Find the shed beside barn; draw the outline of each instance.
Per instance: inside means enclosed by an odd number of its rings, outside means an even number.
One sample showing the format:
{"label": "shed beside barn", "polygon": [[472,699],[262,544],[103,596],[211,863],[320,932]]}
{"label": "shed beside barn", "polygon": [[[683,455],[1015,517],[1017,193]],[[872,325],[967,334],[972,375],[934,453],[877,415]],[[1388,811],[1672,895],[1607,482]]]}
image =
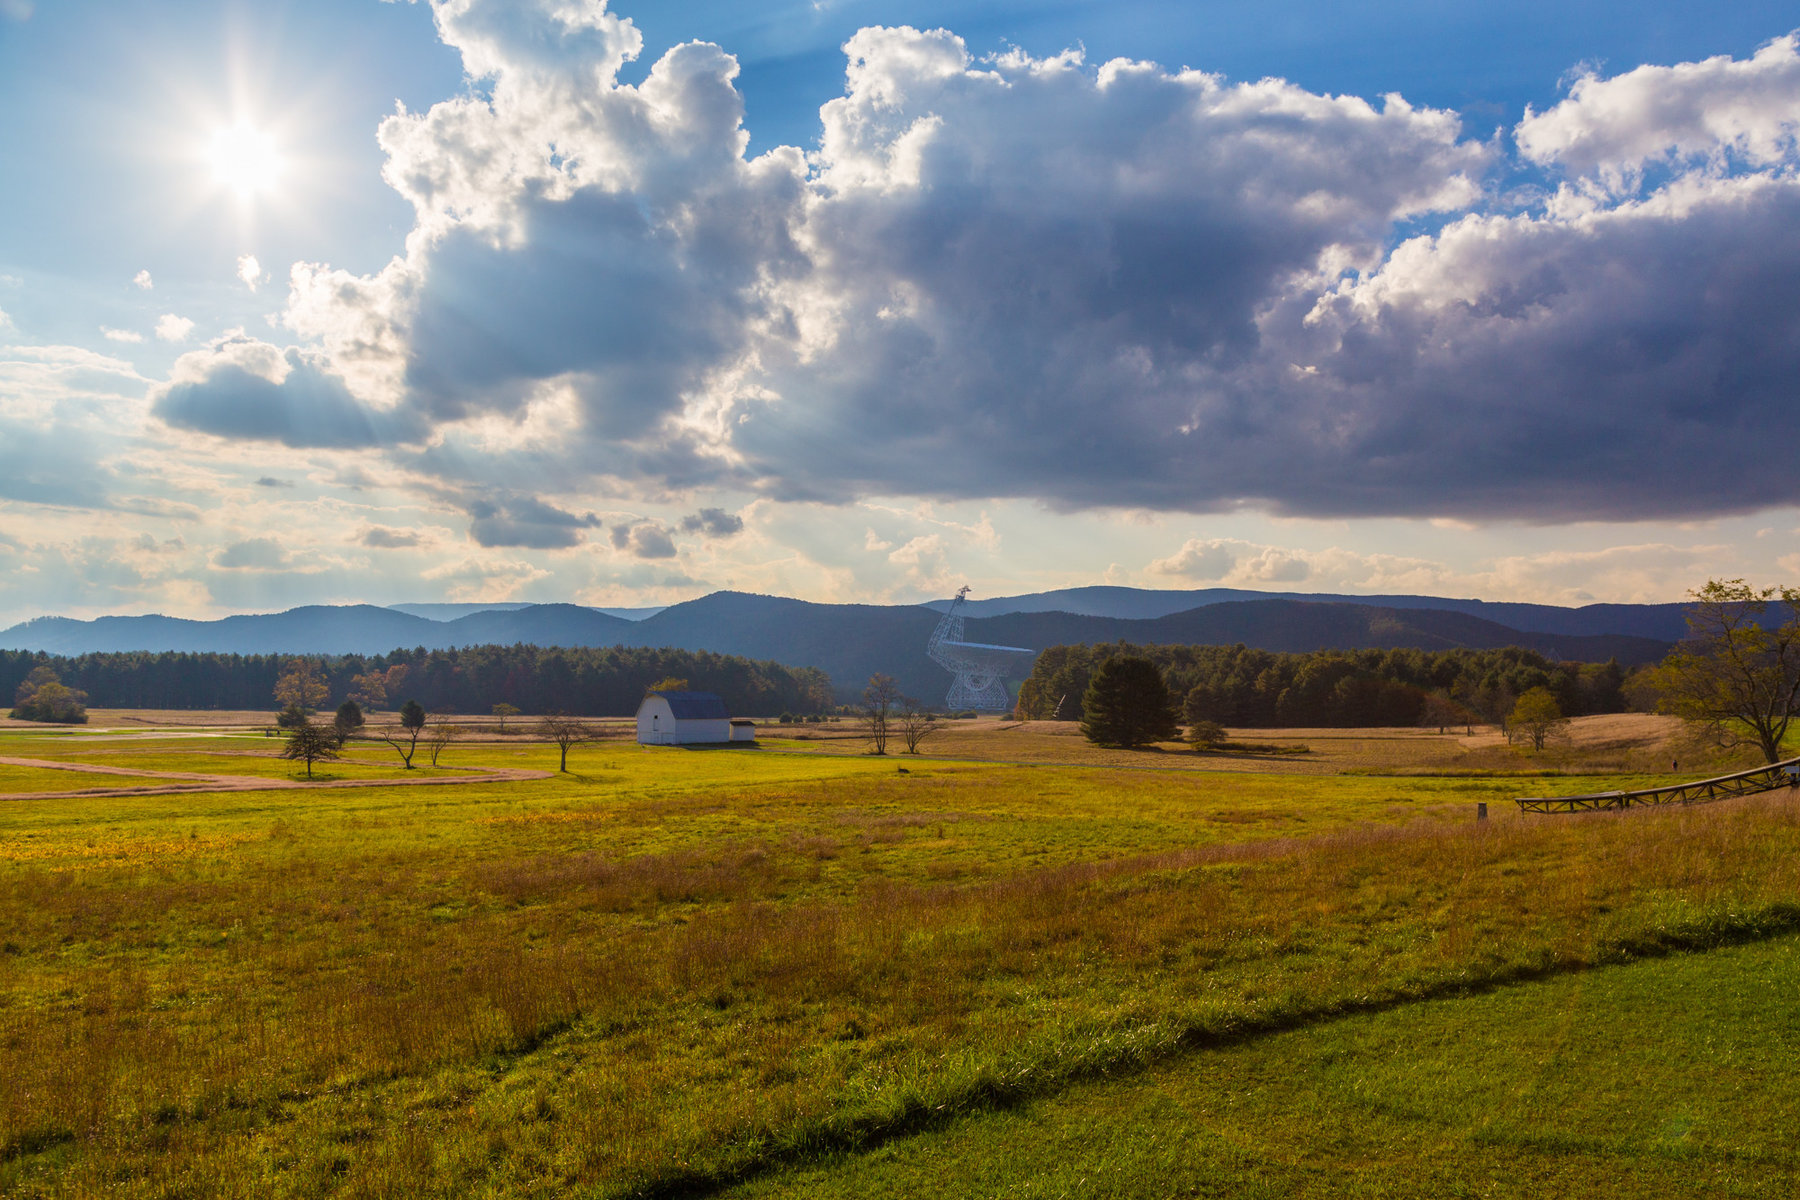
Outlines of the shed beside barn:
{"label": "shed beside barn", "polygon": [[636,717],[638,743],[648,745],[681,745],[726,743],[735,740],[732,720],[721,698],[712,693],[685,691],[651,692],[641,704]]}

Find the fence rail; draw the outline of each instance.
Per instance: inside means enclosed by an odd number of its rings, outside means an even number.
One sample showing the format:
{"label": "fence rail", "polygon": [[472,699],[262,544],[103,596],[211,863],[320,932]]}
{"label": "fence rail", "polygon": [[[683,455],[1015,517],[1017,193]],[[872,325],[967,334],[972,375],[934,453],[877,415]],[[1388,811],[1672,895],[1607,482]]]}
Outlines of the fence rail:
{"label": "fence rail", "polygon": [[1800,785],[1800,758],[1794,758],[1746,771],[1683,784],[1631,791],[1619,791],[1548,797],[1520,797],[1515,800],[1522,812],[1557,813],[1629,809],[1637,806],[1703,803]]}

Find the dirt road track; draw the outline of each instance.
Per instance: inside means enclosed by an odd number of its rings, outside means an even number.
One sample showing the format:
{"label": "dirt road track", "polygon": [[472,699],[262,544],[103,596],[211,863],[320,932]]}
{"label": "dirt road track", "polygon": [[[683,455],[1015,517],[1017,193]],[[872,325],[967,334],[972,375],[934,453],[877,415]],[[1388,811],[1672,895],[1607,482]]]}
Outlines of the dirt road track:
{"label": "dirt road track", "polygon": [[459,768],[471,774],[451,776],[422,776],[381,779],[306,781],[250,776],[161,771],[4,756],[0,756],[0,765],[59,770],[123,777],[169,780],[174,782],[130,786],[47,792],[0,793],[0,801],[92,797],[152,795],[198,792],[240,792],[270,790],[303,790],[343,788],[442,785],[549,779],[556,773],[522,768]]}

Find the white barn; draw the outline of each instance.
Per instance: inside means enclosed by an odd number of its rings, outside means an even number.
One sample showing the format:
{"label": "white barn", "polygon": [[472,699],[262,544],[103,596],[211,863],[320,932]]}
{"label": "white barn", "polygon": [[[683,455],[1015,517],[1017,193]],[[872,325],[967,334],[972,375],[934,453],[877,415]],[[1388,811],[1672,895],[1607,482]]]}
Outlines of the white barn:
{"label": "white barn", "polygon": [[755,741],[754,723],[743,719],[732,719],[721,698],[711,693],[682,691],[652,692],[644,698],[637,713],[637,742],[646,745],[684,745]]}

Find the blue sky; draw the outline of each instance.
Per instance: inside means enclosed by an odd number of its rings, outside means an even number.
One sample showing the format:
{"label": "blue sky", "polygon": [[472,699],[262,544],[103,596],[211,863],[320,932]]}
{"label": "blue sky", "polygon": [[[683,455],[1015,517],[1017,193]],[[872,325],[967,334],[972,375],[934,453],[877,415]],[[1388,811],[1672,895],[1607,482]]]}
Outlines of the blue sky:
{"label": "blue sky", "polygon": [[1783,448],[1796,432],[1800,77],[1791,5],[994,3],[600,4],[594,0],[209,4],[0,0],[0,604],[0,621],[49,612],[207,615],[318,602],[454,599],[659,603],[726,586],[836,600],[912,601],[970,583],[984,595],[1090,583],[1454,594],[1561,602],[1673,599],[1713,575],[1789,580],[1800,565],[1800,487]]}

